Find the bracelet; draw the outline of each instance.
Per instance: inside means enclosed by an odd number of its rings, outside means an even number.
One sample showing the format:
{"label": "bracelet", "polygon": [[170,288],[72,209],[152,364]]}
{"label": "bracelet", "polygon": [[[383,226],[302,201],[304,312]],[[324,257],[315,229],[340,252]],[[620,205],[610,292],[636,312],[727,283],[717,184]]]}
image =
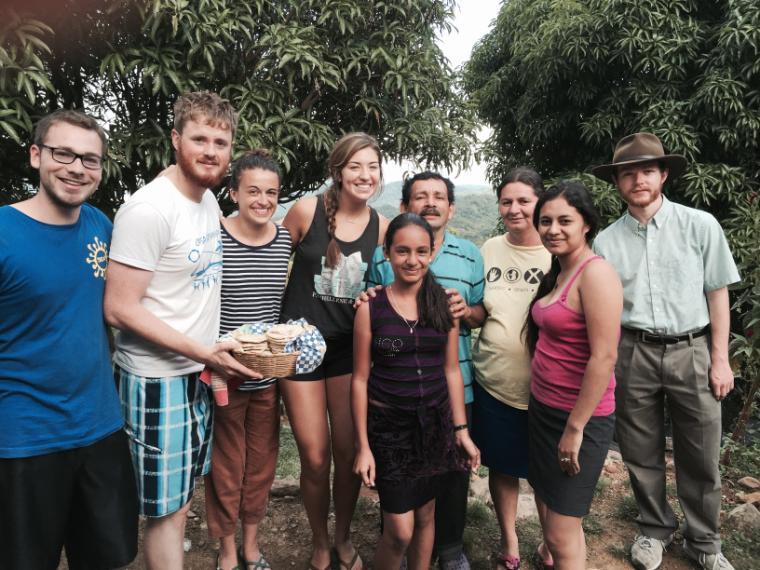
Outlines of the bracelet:
{"label": "bracelet", "polygon": [[455,432],[463,430],[468,429],[468,424],[464,423],[466,424],[462,424],[454,426],[453,431]]}

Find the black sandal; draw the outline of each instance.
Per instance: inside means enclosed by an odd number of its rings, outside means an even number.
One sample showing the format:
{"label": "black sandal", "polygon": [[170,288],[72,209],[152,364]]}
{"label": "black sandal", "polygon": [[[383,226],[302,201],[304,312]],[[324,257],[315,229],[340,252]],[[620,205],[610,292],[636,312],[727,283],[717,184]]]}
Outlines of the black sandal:
{"label": "black sandal", "polygon": [[242,546],[238,552],[238,557],[240,564],[244,565],[244,570],[265,570],[272,568],[261,552],[257,561],[250,561],[246,560],[244,556]]}
{"label": "black sandal", "polygon": [[[347,570],[352,570],[354,566],[359,558],[359,553],[358,549],[354,548],[354,554],[351,560],[347,563],[338,557],[337,548],[335,551],[336,556],[338,561],[341,568]],[[362,566],[363,569],[363,563]]]}

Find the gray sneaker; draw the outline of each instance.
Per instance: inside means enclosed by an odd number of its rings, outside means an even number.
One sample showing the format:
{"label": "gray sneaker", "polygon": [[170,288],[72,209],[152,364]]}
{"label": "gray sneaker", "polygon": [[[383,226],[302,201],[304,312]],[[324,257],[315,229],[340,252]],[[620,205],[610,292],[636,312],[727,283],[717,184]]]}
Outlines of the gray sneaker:
{"label": "gray sneaker", "polygon": [[702,570],[734,570],[733,566],[725,557],[722,553],[706,553],[695,550],[693,547],[689,546],[688,542],[684,542],[683,547],[685,554],[699,566]]}
{"label": "gray sneaker", "polygon": [[672,535],[666,539],[662,540],[642,535],[637,535],[632,545],[630,554],[633,566],[639,570],[655,570],[661,566],[663,553],[668,546],[672,543],[673,539]]}

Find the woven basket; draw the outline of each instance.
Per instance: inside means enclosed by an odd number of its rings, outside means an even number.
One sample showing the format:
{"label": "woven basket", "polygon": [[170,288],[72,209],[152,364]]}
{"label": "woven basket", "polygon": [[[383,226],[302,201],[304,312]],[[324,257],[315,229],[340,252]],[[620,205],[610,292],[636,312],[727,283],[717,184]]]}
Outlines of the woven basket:
{"label": "woven basket", "polygon": [[259,372],[265,377],[273,377],[278,378],[294,376],[296,368],[296,360],[301,352],[280,353],[269,355],[263,355],[256,353],[246,353],[244,344],[244,351],[233,351],[232,354],[236,360],[245,366],[255,371]]}

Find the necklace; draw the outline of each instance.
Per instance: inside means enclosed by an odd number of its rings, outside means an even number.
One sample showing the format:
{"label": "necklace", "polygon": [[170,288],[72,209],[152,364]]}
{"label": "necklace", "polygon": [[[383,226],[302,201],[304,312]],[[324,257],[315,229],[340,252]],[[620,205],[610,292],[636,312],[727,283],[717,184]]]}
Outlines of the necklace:
{"label": "necklace", "polygon": [[392,291],[392,286],[388,286],[387,290],[390,304],[409,329],[409,333],[412,334],[414,333],[414,329],[419,322],[419,318],[411,322],[404,317],[396,305],[395,301],[395,297]]}

